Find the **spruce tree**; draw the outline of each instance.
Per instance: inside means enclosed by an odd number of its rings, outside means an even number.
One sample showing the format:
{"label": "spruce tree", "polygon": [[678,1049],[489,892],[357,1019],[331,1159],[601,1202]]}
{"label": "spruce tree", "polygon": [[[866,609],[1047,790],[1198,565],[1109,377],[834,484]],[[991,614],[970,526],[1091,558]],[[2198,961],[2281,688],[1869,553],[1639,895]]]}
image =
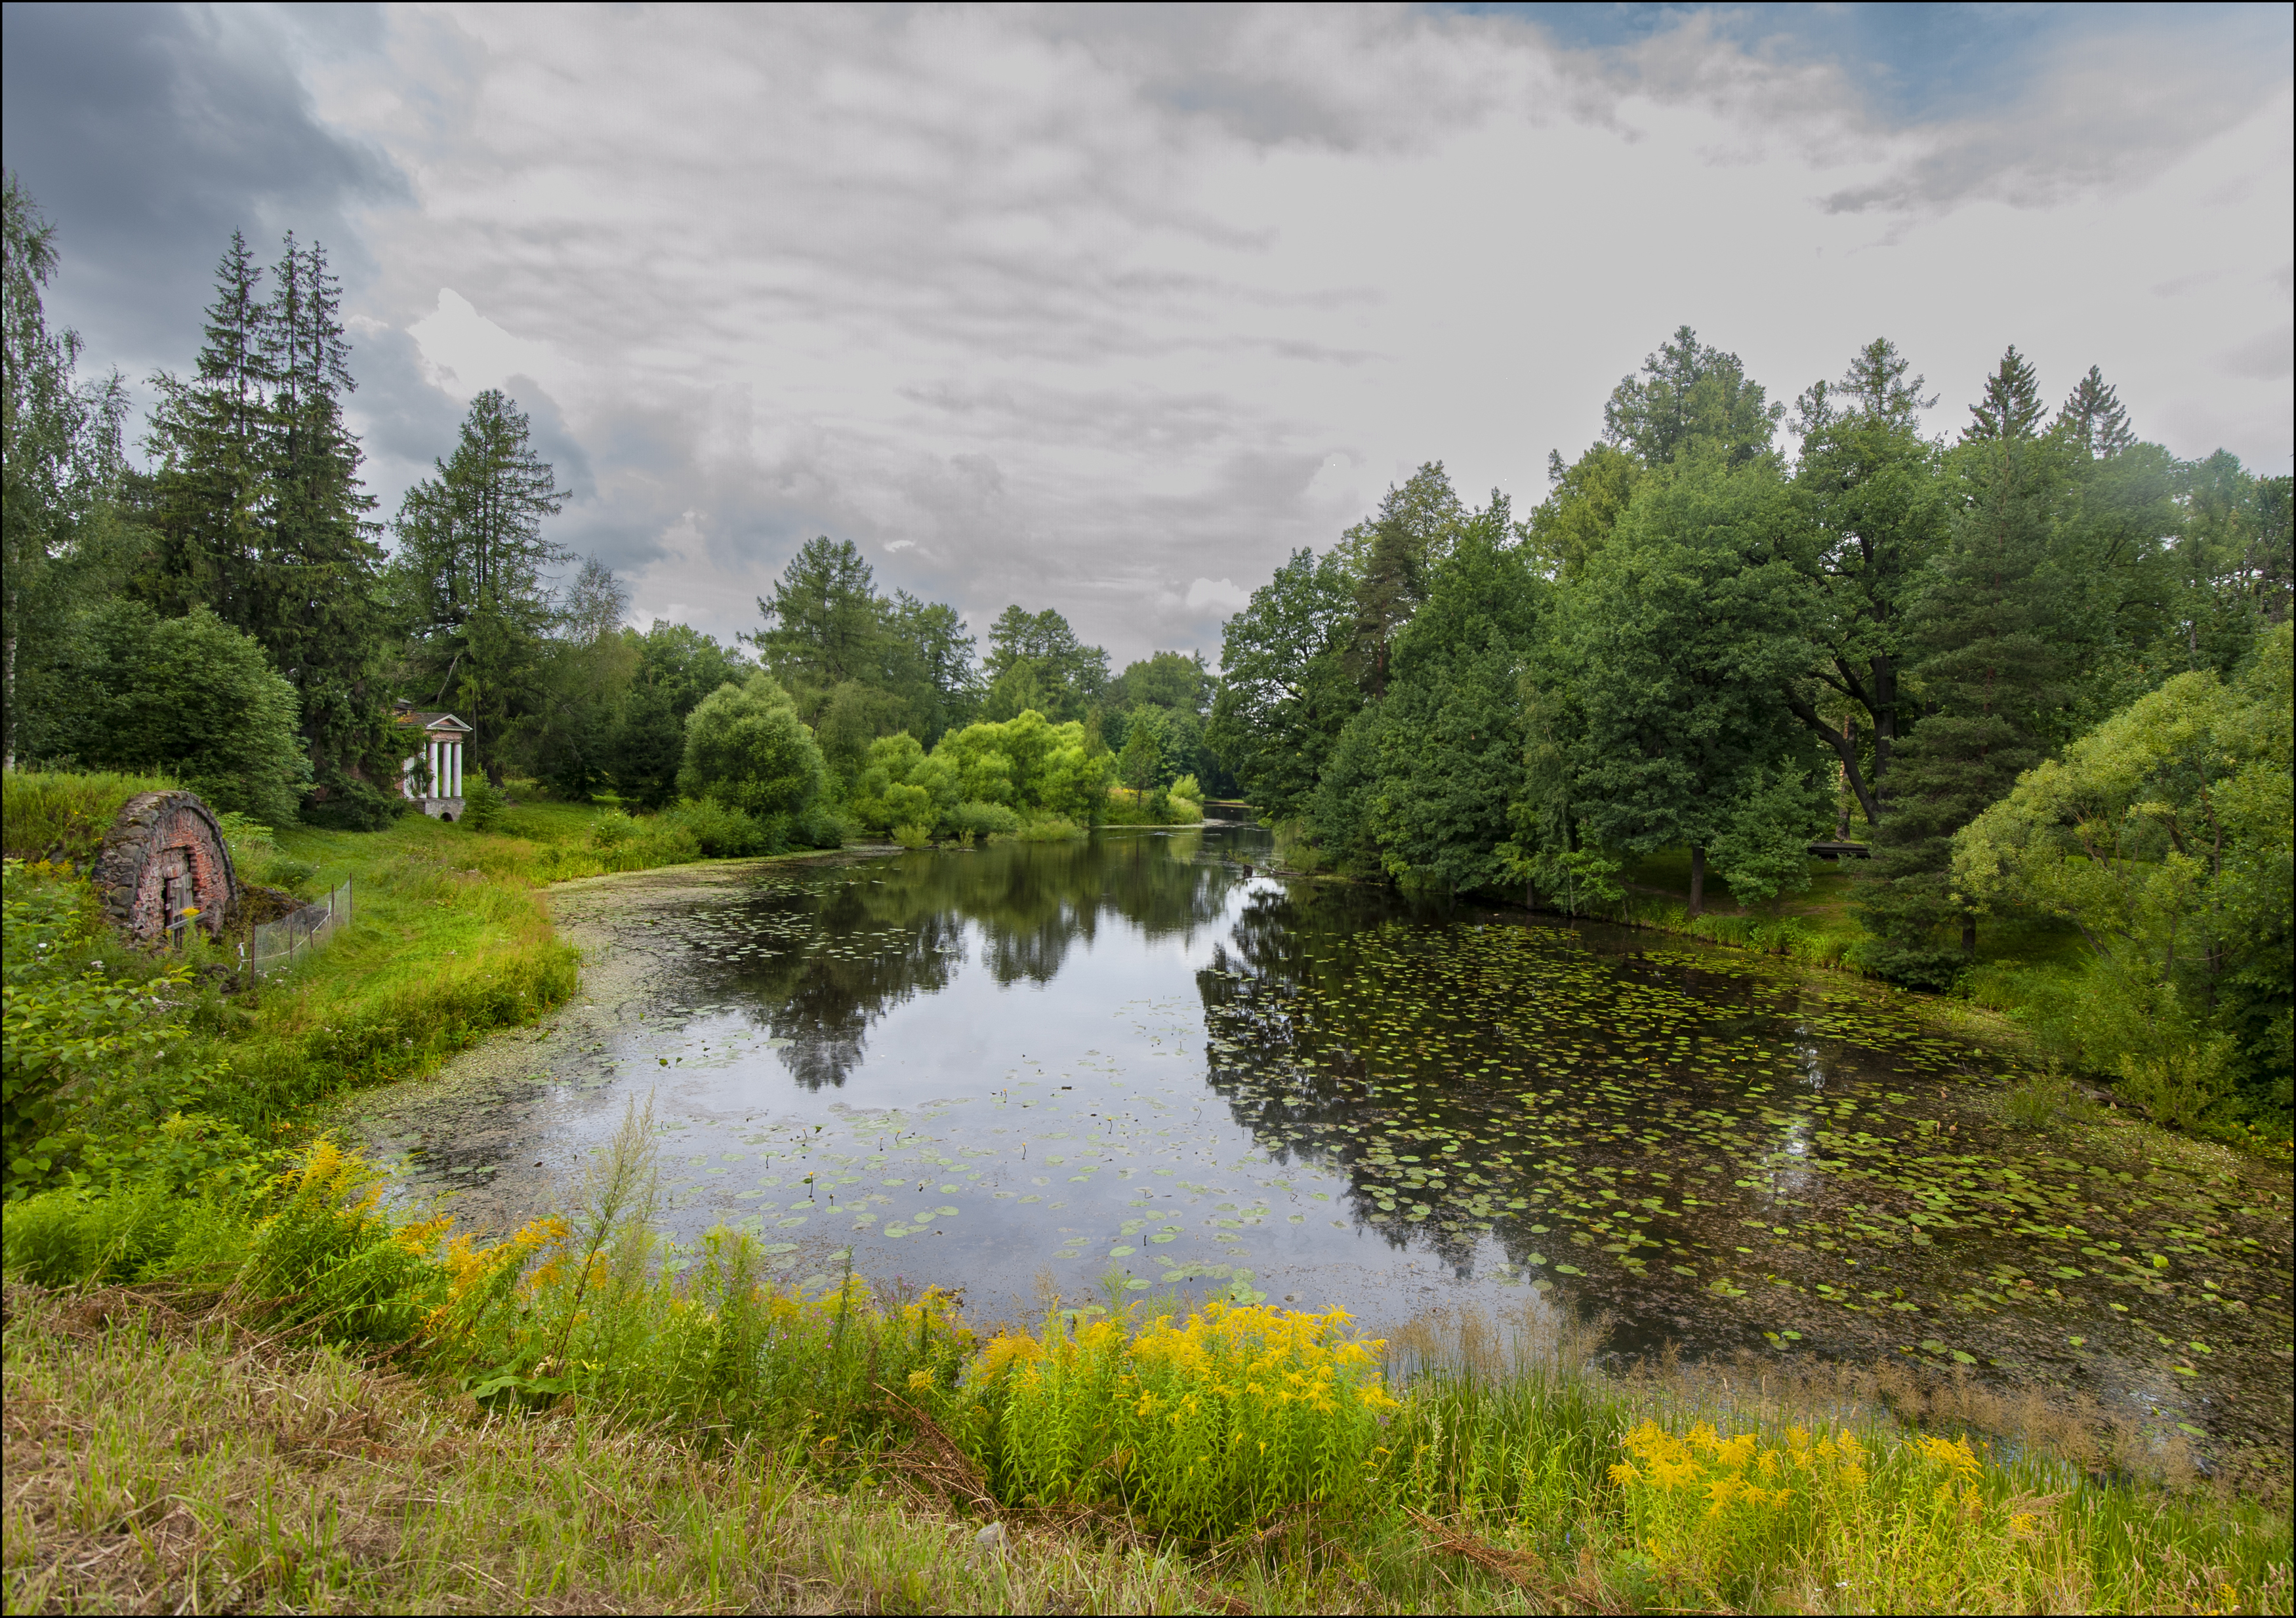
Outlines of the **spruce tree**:
{"label": "spruce tree", "polygon": [[248,625],[299,693],[299,725],[321,792],[332,800],[351,797],[353,779],[389,780],[393,755],[381,671],[382,623],[378,580],[383,556],[368,513],[376,503],[360,481],[361,448],[343,422],[344,398],[357,387],[348,367],[349,347],[340,315],[340,289],[319,244],[300,249],[289,234],[264,321],[265,357],[272,378],[271,525],[254,622]]}
{"label": "spruce tree", "polygon": [[2043,758],[2065,703],[2068,669],[2061,645],[2052,552],[2070,479],[2065,441],[2036,433],[2043,412],[2033,372],[2012,347],[1972,410],[1972,422],[1951,456],[1950,477],[1959,509],[1940,573],[1915,610],[1908,637],[1916,659],[1909,679],[1922,713],[1882,788],[1881,820],[1858,908],[1880,944],[1872,965],[1901,981],[1943,987],[1973,955],[1976,910],[1952,887],[1951,838]]}
{"label": "spruce tree", "polygon": [[545,575],[572,559],[572,552],[543,535],[542,521],[559,511],[566,493],[556,488],[554,470],[532,447],[529,418],[500,390],[489,389],[474,397],[452,455],[436,463],[436,474],[408,489],[394,527],[399,544],[393,564],[398,592],[414,625],[406,674],[422,699],[451,709],[474,727],[474,756],[498,782],[504,764],[502,749],[512,723],[533,707],[544,669],[545,644],[558,619]]}
{"label": "spruce tree", "polygon": [[235,232],[217,269],[216,298],[206,309],[202,345],[189,380],[161,372],[149,380],[160,396],[145,443],[156,462],[147,515],[158,540],[136,592],[168,617],[201,604],[245,633],[257,617],[257,574],[265,555],[273,495],[271,369],[259,267],[242,234]]}
{"label": "spruce tree", "polygon": [[267,297],[251,249],[236,232],[223,258],[193,376],[153,378],[161,396],[147,441],[159,462],[145,504],[157,541],[136,592],[166,615],[203,605],[258,643],[298,694],[298,730],[315,767],[315,785],[331,816],[368,825],[388,811],[373,783],[390,780],[394,756],[381,681],[381,551],[359,472],[363,454],[343,421],[344,397],[355,388],[337,282],[318,244],[304,249],[289,234]]}
{"label": "spruce tree", "polygon": [[2133,446],[2137,441],[2113,388],[2103,380],[2100,369],[2093,364],[2062,408],[2057,424],[2088,456],[2106,460]]}

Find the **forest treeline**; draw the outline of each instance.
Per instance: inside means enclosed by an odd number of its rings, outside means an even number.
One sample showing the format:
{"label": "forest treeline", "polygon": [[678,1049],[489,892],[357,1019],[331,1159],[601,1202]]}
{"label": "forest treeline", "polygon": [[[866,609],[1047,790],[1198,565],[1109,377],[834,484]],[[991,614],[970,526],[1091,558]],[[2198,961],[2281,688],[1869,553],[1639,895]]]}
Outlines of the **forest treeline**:
{"label": "forest treeline", "polygon": [[[2103,1072],[2142,1067],[2154,1089],[2216,1097],[2237,1083],[2287,1107],[2290,1033],[2289,696],[2290,478],[2256,478],[2226,452],[2190,462],[2136,437],[2113,389],[2094,367],[2053,411],[2028,360],[2010,348],[1950,441],[1923,435],[1924,383],[1890,343],[1877,339],[1786,408],[1726,354],[1682,328],[1611,394],[1602,437],[1572,462],[1550,456],[1547,498],[1520,519],[1498,492],[1479,510],[1460,500],[1439,463],[1426,464],[1324,555],[1300,550],[1227,625],[1209,740],[1287,840],[1292,862],[1459,893],[1513,894],[1579,914],[1611,911],[1636,858],[1687,848],[1693,915],[1710,868],[1743,904],[1769,905],[1810,882],[1812,839],[1871,841],[1857,886],[1864,968],[1903,983],[1941,989],[1970,966],[1988,918],[2012,912],[2073,924],[2091,947],[2069,1042]],[[1783,424],[1800,438],[1792,460],[1776,443]]]}
{"label": "forest treeline", "polygon": [[[127,455],[131,410],[121,378],[81,379],[77,335],[48,327],[42,292],[57,266],[53,233],[12,175],[5,179],[5,589],[0,743],[10,764],[163,770],[258,820],[374,829],[405,808],[396,783],[421,739],[392,718],[395,702],[450,711],[474,726],[472,755],[489,782],[530,779],[565,797],[660,808],[691,796],[778,805],[787,825],[833,843],[843,818],[865,823],[915,771],[873,744],[901,735],[922,751],[970,727],[1039,714],[1046,728],[1092,760],[1088,787],[1054,797],[1086,821],[1115,812],[1097,789],[1119,780],[1160,807],[1172,788],[1187,802],[1228,783],[1201,740],[1213,682],[1200,656],[1162,651],[1113,674],[1103,649],[1082,644],[1059,612],[1011,607],[989,627],[986,657],[953,607],[879,590],[851,542],[809,541],[759,605],[761,628],[730,646],[681,623],[631,627],[627,590],[608,567],[576,556],[548,532],[566,497],[516,401],[494,389],[476,396],[452,445],[385,521],[363,486],[361,447],[343,415],[356,380],[335,280],[323,249],[288,238],[267,269],[236,234],[224,255],[191,372],[150,379],[159,402],[141,429],[145,466]],[[998,792],[998,780],[953,766],[927,780],[920,835],[951,834],[1056,811],[1011,784],[969,819],[948,789]],[[789,715],[797,731],[770,759],[734,756],[726,739],[779,733],[743,704]],[[717,724],[718,773],[693,774],[693,715],[726,687]],[[1033,731],[976,734],[970,753],[1037,746]],[[1034,766],[1002,752],[1013,779]],[[726,769],[750,775],[712,793]]]}
{"label": "forest treeline", "polygon": [[289,239],[268,270],[234,237],[190,374],[155,376],[142,467],[126,454],[130,411],[119,378],[80,379],[77,338],[48,328],[40,298],[56,264],[53,234],[12,176],[6,180],[4,748],[11,763],[163,769],[256,818],[373,828],[405,809],[395,781],[417,742],[392,705],[449,709],[471,723],[481,776],[673,815],[705,853],[833,842],[855,828],[915,842],[1189,813],[1205,794],[1247,796],[1300,867],[1601,915],[1619,903],[1634,861],[1687,849],[1693,912],[1710,868],[1743,905],[1775,905],[1809,882],[1812,838],[1869,841],[1857,887],[1865,969],[1931,989],[1963,977],[1997,918],[2037,918],[2080,933],[2088,975],[2063,995],[2066,1048],[2188,1114],[2233,1089],[2284,1116],[2291,1064],[2289,725],[2290,478],[2255,477],[2226,452],[2189,462],[2136,436],[2113,388],[2094,367],[2056,404],[2012,347],[1949,437],[1924,435],[1925,382],[1882,339],[1786,404],[1685,327],[1611,392],[1601,438],[1571,462],[1551,455],[1546,498],[1519,517],[1501,494],[1472,507],[1431,462],[1324,552],[1298,551],[1226,625],[1218,676],[1197,654],[1161,651],[1119,673],[1055,611],[1006,608],[980,643],[952,606],[883,590],[852,542],[807,542],[758,604],[758,629],[728,646],[684,624],[633,628],[621,581],[550,536],[565,496],[514,400],[488,390],[388,522],[377,515],[344,414],[353,361],[324,250]]}

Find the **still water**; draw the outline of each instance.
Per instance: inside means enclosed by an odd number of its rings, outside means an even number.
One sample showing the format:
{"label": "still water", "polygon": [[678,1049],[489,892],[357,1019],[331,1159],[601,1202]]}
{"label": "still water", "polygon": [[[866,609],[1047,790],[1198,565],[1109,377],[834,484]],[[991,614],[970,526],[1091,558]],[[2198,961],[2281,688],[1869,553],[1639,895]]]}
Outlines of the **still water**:
{"label": "still water", "polygon": [[1616,1320],[1611,1348],[1915,1361],[2087,1391],[2112,1408],[2242,1449],[2287,1450],[2290,1233],[2284,1189],[2267,1172],[2200,1155],[2158,1162],[2125,1123],[2037,1137],[1997,1126],[1998,1058],[1934,1032],[1886,990],[1672,939],[1266,875],[1264,833],[1219,829],[749,867],[730,884],[653,901],[625,891],[607,924],[616,947],[647,961],[643,990],[585,1043],[555,1052],[491,1131],[382,1121],[422,1186],[480,1185],[508,1164],[557,1193],[619,1124],[627,1100],[653,1097],[671,1229],[687,1238],[720,1222],[754,1231],[792,1281],[818,1277],[847,1250],[864,1273],[964,1289],[976,1317],[1023,1314],[1050,1290],[1077,1300],[1113,1286],[1345,1308],[1376,1332],[1436,1303],[1526,1295]]}

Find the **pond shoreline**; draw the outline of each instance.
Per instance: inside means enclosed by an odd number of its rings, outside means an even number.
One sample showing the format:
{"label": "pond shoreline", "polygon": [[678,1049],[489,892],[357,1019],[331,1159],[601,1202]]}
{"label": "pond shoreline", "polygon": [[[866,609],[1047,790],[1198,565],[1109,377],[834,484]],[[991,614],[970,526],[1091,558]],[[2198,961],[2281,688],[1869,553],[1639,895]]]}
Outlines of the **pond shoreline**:
{"label": "pond shoreline", "polygon": [[[1431,1308],[1488,1306],[1536,1293],[1586,1312],[1643,1317],[1604,1358],[1660,1352],[1722,1364],[1742,1352],[1808,1371],[1829,1361],[1920,1378],[1977,1368],[1996,1390],[2026,1385],[2050,1398],[2137,1376],[2142,1335],[2082,1322],[2133,1277],[2058,1245],[2098,1210],[2020,1213],[2049,1163],[2116,1177],[2112,1197],[2212,1199],[2238,1214],[2286,1207],[2285,1171],[2125,1115],[2005,1134],[1997,1100],[2019,1032],[1998,1016],[1695,936],[1475,908],[1412,913],[1357,887],[1242,877],[1248,861],[1194,830],[967,854],[853,849],[756,862],[708,862],[560,884],[546,891],[551,913],[584,953],[570,1002],[473,1049],[431,1077],[347,1097],[339,1123],[406,1170],[403,1204],[439,1197],[465,1229],[496,1236],[564,1203],[608,1117],[654,1091],[672,1235],[690,1242],[708,1221],[747,1226],[788,1279],[833,1272],[848,1247],[873,1275],[972,1287],[977,1315],[1030,1313],[1027,1266],[1039,1254],[1060,1292],[1090,1296],[1095,1266],[1160,1287],[1176,1276],[1396,1325]],[[1525,1035],[1488,1021],[1444,1034],[1398,1073],[1366,1024],[1356,1034],[1335,1023],[1358,986],[1386,980],[1360,946],[1391,935],[1447,948],[1480,936],[1531,950],[1505,970],[1660,994],[1666,1017],[1713,1047],[1685,1068],[1680,1040],[1644,1039],[1624,1002],[1587,1004],[1615,1038],[1556,1054],[1494,1094],[1473,1088]],[[2166,1326],[2169,1312],[2230,1296],[2238,1248],[2198,1227],[2177,1269],[2122,1294],[2161,1329],[2210,1340],[2138,1377],[2167,1426],[2233,1423],[2254,1463],[2284,1476],[2287,1441],[2249,1380],[2264,1347],[2254,1328]],[[1108,1010],[1129,992],[1090,986],[1093,950],[1115,948],[1109,884],[1172,870],[1199,895],[1229,894],[1193,922],[1211,929],[1171,986],[1185,992],[1117,1042],[1085,1030],[1024,1037],[1026,1058],[997,1054],[996,1040],[1048,1013],[1056,975],[1076,985],[1060,992],[1107,1028]],[[1782,1009],[1813,1028],[1829,1064],[1878,1039],[1908,1079],[1857,1082],[1806,1095],[1728,1077],[1733,1064],[1776,1060],[1763,1034]],[[967,882],[1026,897],[1061,870],[1084,872],[1070,897],[1037,894],[1029,922],[940,927],[933,894]],[[1704,1132],[1657,1144],[1683,1118],[1727,1115],[1739,1189],[1693,1182]],[[1816,1102],[1802,1124],[1824,1180],[1787,1188],[1775,1144],[1764,1144]],[[1622,1083],[1645,1098],[1623,1156],[1607,1140],[1603,1096]],[[1921,1312],[1870,1301],[1848,1258],[1896,1271]],[[954,986],[994,962],[1014,974],[1004,1000],[968,1001]],[[1449,979],[1397,980],[1398,1010],[1442,1009]],[[1228,952],[1266,924],[1236,922],[1235,895],[1251,914],[1289,918],[1257,959]],[[1733,1257],[1718,1212],[1759,1215],[1766,1231]],[[1505,1115],[1512,1087],[1554,1083],[1525,1121]],[[941,1052],[986,1036],[991,1047],[943,1072]],[[1969,1250],[1978,1269],[1939,1271],[1948,1247]],[[808,1017],[850,1030],[817,1050]],[[809,906],[857,918],[820,934]],[[1040,925],[1074,941],[1041,958]],[[1189,1130],[1234,1138],[1208,1156]]]}

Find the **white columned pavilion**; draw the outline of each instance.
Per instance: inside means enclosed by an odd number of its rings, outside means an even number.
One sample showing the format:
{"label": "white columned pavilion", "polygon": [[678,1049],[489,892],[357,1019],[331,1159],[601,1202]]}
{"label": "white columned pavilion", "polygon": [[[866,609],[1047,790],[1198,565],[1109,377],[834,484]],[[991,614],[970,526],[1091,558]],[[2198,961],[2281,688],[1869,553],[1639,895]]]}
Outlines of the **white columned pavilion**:
{"label": "white columned pavilion", "polygon": [[[422,749],[406,762],[401,785],[404,795],[418,803],[427,815],[459,818],[465,780],[464,747],[472,727],[450,713],[416,711],[411,703],[403,703],[397,708],[398,722],[422,729]],[[418,778],[427,775],[427,780],[418,787]]]}

